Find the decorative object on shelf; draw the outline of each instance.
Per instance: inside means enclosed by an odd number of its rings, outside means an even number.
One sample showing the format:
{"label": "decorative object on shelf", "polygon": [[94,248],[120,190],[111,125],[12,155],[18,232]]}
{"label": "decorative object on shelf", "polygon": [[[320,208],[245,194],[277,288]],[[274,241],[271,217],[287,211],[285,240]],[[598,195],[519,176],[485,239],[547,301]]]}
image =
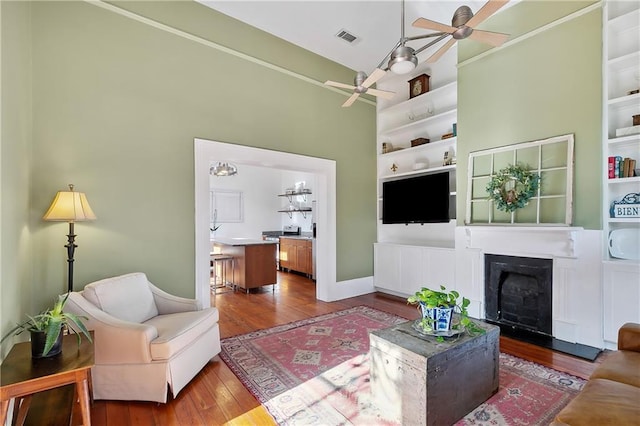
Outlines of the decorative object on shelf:
{"label": "decorative object on shelf", "polygon": [[469,38],[495,47],[500,46],[507,40],[508,34],[477,30],[475,27],[486,19],[507,3],[505,0],[490,0],[482,6],[475,15],[468,6],[461,6],[455,11],[451,22],[451,26],[423,18],[420,18],[413,22],[414,27],[443,32],[447,36],[451,35],[453,37],[426,60],[427,64],[435,62],[451,47],[459,40]]}
{"label": "decorative object on shelf", "polygon": [[411,141],[411,147],[413,147],[429,143],[431,139],[427,138],[417,138],[412,140]]}
{"label": "decorative object on shelf", "polygon": [[59,296],[53,307],[42,312],[17,325],[2,338],[2,342],[8,337],[12,335],[18,335],[25,331],[31,332],[32,358],[52,357],[60,353],[62,348],[62,330],[64,326],[70,328],[75,332],[79,345],[81,341],[81,332],[90,342],[92,339],[82,320],[87,319],[68,312],[62,312],[69,294]]}
{"label": "decorative object on shelf", "polygon": [[382,145],[382,153],[388,153],[392,151],[393,149],[393,147],[391,143],[389,142],[383,142]]}
{"label": "decorative object on shelf", "polygon": [[633,126],[637,126],[640,125],[640,114],[636,115],[633,115],[632,118],[632,122]]}
{"label": "decorative object on shelf", "polygon": [[616,137],[627,136],[631,135],[638,134],[640,133],[640,125],[635,125],[631,127],[621,128],[616,129]]}
{"label": "decorative object on shelf", "polygon": [[495,207],[499,210],[507,212],[513,212],[527,205],[530,199],[535,196],[540,184],[540,176],[536,173],[530,171],[528,167],[520,164],[510,165],[493,175],[485,190],[489,193],[489,199],[493,201]]}
{"label": "decorative object on shelf", "polygon": [[[454,290],[447,291],[445,287],[441,285],[439,290],[434,290],[424,287],[413,295],[407,298],[407,304],[416,305],[421,312],[422,318],[414,323],[415,328],[425,334],[436,336],[438,341],[444,341],[444,337],[448,337],[468,330],[469,334],[484,333],[483,329],[475,325],[469,318],[467,308],[470,304],[470,300],[463,297],[461,302],[458,301],[460,294]],[[453,314],[455,312],[460,316],[456,322]]]}
{"label": "decorative object on shelf", "polygon": [[375,89],[370,88],[374,83],[385,75],[387,72],[379,67],[374,70],[370,77],[365,72],[359,71],[354,78],[354,84],[352,85],[345,84],[328,80],[324,84],[329,86],[347,89],[351,89],[353,93],[342,105],[342,107],[350,107],[360,95],[366,93],[387,99],[390,99],[396,94],[393,92]]}
{"label": "decorative object on shelf", "polygon": [[443,161],[443,166],[445,166],[452,165],[453,157],[453,153],[450,151],[445,151]]}
{"label": "decorative object on shelf", "polygon": [[453,131],[452,132],[454,137],[457,136],[457,123],[453,123],[452,126]]}
{"label": "decorative object on shelf", "polygon": [[96,216],[89,205],[85,194],[81,192],[74,192],[74,184],[69,184],[69,191],[58,191],[48,210],[42,218],[46,221],[59,221],[68,222],[69,226],[68,242],[65,246],[67,249],[68,277],[68,292],[73,291],[73,275],[74,253],[77,246],[75,243],[74,222],[95,220]]}
{"label": "decorative object on shelf", "polygon": [[448,132],[450,133],[446,133],[441,136],[441,139],[448,139],[454,137],[454,133],[452,132]]}
{"label": "decorative object on shelf", "polygon": [[218,162],[210,168],[210,174],[216,176],[229,176],[236,175],[238,171],[236,166],[230,163],[224,162]]}
{"label": "decorative object on shelf", "polygon": [[640,218],[640,193],[630,193],[626,195],[620,200],[613,202],[610,208],[610,218]]}
{"label": "decorative object on shelf", "polygon": [[410,80],[409,81],[409,97],[410,99],[425,93],[429,92],[429,80],[430,76],[426,74],[422,74]]}
{"label": "decorative object on shelf", "polygon": [[391,171],[395,173],[397,171],[398,167],[394,162],[390,168]]}
{"label": "decorative object on shelf", "polygon": [[620,229],[616,229],[610,232],[608,242],[609,251],[612,257],[629,260],[640,260],[640,228],[622,228]]}

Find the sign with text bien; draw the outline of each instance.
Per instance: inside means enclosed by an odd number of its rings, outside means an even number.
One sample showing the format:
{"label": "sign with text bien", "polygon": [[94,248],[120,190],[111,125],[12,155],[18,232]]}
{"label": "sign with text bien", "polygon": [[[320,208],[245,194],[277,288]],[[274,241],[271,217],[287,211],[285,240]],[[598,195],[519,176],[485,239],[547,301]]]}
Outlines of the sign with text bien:
{"label": "sign with text bien", "polygon": [[611,205],[610,214],[611,218],[640,218],[640,193],[631,193],[624,196],[621,201],[616,201]]}

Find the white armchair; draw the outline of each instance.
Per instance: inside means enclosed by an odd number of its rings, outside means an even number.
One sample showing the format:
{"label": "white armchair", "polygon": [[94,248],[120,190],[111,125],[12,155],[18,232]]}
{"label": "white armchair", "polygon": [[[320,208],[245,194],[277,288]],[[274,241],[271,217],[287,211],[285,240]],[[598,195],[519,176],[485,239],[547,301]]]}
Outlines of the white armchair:
{"label": "white armchair", "polygon": [[84,291],[71,293],[65,307],[66,311],[87,317],[86,325],[91,330],[95,330],[95,365],[92,371],[94,399],[155,401],[164,403],[167,399],[167,386],[174,397],[221,349],[218,322],[219,316],[217,308],[199,309],[196,300],[177,297],[163,291],[151,284],[144,273],[133,273],[94,282],[85,286]]}

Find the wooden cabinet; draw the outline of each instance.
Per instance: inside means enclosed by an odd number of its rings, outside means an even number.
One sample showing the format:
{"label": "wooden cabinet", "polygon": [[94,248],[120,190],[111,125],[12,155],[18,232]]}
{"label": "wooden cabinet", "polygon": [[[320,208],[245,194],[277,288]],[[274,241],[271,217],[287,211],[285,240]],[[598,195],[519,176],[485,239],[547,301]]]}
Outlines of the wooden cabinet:
{"label": "wooden cabinet", "polygon": [[286,238],[280,237],[280,252],[279,259],[281,268],[299,272],[310,275],[313,271],[312,266],[312,242],[310,239],[292,238]]}

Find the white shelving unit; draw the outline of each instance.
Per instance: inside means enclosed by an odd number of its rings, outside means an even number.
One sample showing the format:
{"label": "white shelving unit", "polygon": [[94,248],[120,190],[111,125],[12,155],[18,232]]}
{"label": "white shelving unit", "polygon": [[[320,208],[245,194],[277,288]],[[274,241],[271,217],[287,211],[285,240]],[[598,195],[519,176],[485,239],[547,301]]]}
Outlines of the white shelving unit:
{"label": "white shelving unit", "polygon": [[[411,74],[395,75],[390,72],[376,84],[378,88],[395,92],[396,96],[389,100],[379,98],[377,106],[377,156],[378,198],[381,199],[382,182],[386,180],[404,178],[421,174],[449,171],[451,176],[451,184],[452,198],[456,195],[455,176],[455,163],[444,165],[445,151],[455,159],[457,137],[442,139],[443,135],[454,132],[453,126],[457,121],[457,71],[455,61],[458,56],[455,47],[434,64],[420,64]],[[430,76],[430,91],[410,99],[408,81],[422,73]],[[427,138],[431,142],[412,147],[411,141],[418,138]],[[387,144],[393,149],[389,152],[383,152],[382,145]]]}
{"label": "white shelving unit", "polygon": [[[384,292],[407,297],[429,282],[455,284],[455,243],[456,163],[444,165],[444,157],[447,150],[455,159],[457,137],[442,139],[443,135],[453,132],[453,124],[457,122],[457,50],[455,46],[434,64],[421,63],[411,74],[397,75],[389,73],[377,83],[377,88],[395,92],[396,96],[389,100],[377,98],[377,142],[378,224],[377,241],[375,245],[374,274],[375,286]],[[382,182],[444,171],[449,172],[450,184],[450,221],[446,223],[410,224],[382,224]],[[429,92],[409,99],[409,80],[422,74],[429,74]],[[431,142],[412,147],[411,141],[418,138],[428,138]],[[423,203],[428,201],[421,198],[422,194],[415,194],[415,198],[408,199],[406,203]],[[383,143],[389,144],[393,150],[389,152],[383,152]]]}
{"label": "white shelving unit", "polygon": [[[640,316],[640,308],[637,303],[640,292],[640,260],[613,258],[609,249],[609,237],[612,231],[620,229],[628,229],[636,232],[640,231],[640,218],[610,218],[610,205],[630,193],[640,193],[640,177],[608,178],[608,157],[613,156],[628,157],[637,160],[636,168],[640,167],[640,133],[616,138],[616,129],[632,126],[632,116],[640,113],[640,94],[629,94],[629,92],[640,88],[640,1],[605,1],[603,11],[604,27],[603,40],[603,164],[603,281],[604,335],[605,341],[616,342],[618,328],[627,321],[636,321]],[[640,249],[640,241],[635,241],[636,251]]]}
{"label": "white shelving unit", "polygon": [[640,17],[640,3],[635,1],[607,1],[604,7],[604,56],[603,65],[605,105],[603,109],[604,113],[603,158],[604,165],[603,180],[603,233],[605,240],[605,250],[604,257],[606,261],[616,262],[620,260],[611,256],[608,249],[608,236],[612,230],[624,228],[640,228],[640,219],[629,219],[611,218],[609,210],[612,203],[619,200],[627,194],[640,192],[640,177],[608,178],[608,158],[612,156],[628,157],[637,160],[636,168],[640,168],[640,134],[616,137],[616,129],[632,127],[632,116],[640,113],[640,94],[629,94],[630,91],[640,89]]}

